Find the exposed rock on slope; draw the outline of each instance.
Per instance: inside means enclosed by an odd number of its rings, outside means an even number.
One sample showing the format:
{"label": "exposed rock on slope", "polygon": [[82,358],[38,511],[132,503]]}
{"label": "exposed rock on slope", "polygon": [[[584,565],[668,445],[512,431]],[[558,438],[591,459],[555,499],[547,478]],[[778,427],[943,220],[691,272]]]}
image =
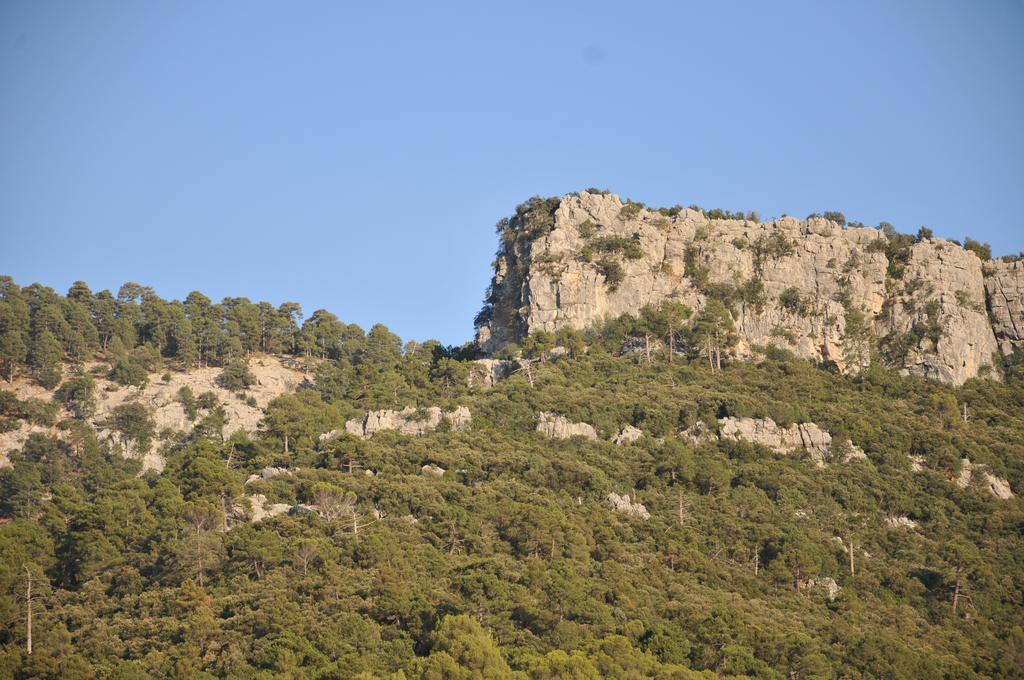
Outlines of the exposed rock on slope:
{"label": "exposed rock on slope", "polygon": [[[765,446],[779,453],[788,454],[803,452],[817,465],[822,467],[831,462],[847,462],[866,459],[865,452],[847,441],[837,452],[830,434],[822,429],[814,423],[793,424],[787,427],[782,427],[769,418],[740,418],[728,417],[719,419],[718,439],[740,440]],[[705,428],[699,426],[685,432],[691,439],[698,440],[702,437],[715,436]]]}
{"label": "exposed rock on slope", "polygon": [[642,438],[643,434],[642,430],[631,425],[626,425],[613,440],[616,445],[627,445],[633,443]]}
{"label": "exposed rock on slope", "polygon": [[536,430],[551,438],[568,439],[574,436],[580,436],[590,440],[597,440],[598,436],[593,426],[586,423],[573,423],[563,416],[543,411],[539,416],[538,424]]}
{"label": "exposed rock on slope", "polygon": [[975,478],[975,472],[979,473],[985,490],[997,499],[1006,500],[1012,499],[1014,495],[1007,480],[997,477],[989,472],[984,464],[976,464],[965,458],[961,462],[961,466],[959,474],[954,481],[961,488],[968,488]]}
{"label": "exposed rock on slope", "polygon": [[[411,436],[419,436],[437,429],[445,420],[453,431],[464,430],[471,422],[471,413],[467,407],[461,406],[450,412],[443,412],[438,406],[419,409],[412,406],[408,406],[400,411],[390,410],[370,411],[361,419],[353,419],[346,422],[344,431],[361,438],[368,438],[381,431],[392,430]],[[338,434],[338,430],[321,435],[320,440],[324,441]]]}
{"label": "exposed rock on slope", "polygon": [[[479,317],[477,342],[484,351],[493,352],[535,330],[581,329],[671,298],[701,310],[717,286],[762,286],[760,295],[734,305],[740,357],[750,357],[755,346],[777,346],[814,361],[833,361],[844,371],[856,370],[868,361],[870,345],[887,336],[903,349],[893,359],[902,370],[960,384],[991,362],[998,332],[1002,349],[1018,346],[1024,329],[1021,267],[995,262],[989,281],[989,296],[1002,295],[994,333],[986,315],[986,283],[981,260],[973,253],[943,239],[928,239],[910,246],[905,262],[890,275],[883,234],[874,228],[845,228],[819,217],[801,221],[787,216],[767,223],[730,219],[708,219],[702,211],[683,209],[671,215],[623,204],[615,195],[584,192],[534,204],[520,211],[503,230],[487,305]],[[609,259],[621,276],[609,273]]]}
{"label": "exposed rock on slope", "polygon": [[[250,405],[216,383],[222,369],[213,367],[199,368],[185,372],[153,373],[144,388],[122,386],[103,378],[96,378],[96,412],[88,419],[101,439],[117,440],[109,425],[115,407],[130,402],[137,402],[145,406],[154,420],[156,432],[189,433],[194,425],[187,415],[178,397],[179,390],[186,386],[197,396],[207,392],[213,393],[226,414],[222,434],[226,438],[236,431],[255,432],[263,415],[263,410],[273,398],[295,389],[306,377],[289,361],[283,361],[275,356],[261,355],[249,360],[249,369],[257,381],[244,393],[255,400],[255,406]],[[5,459],[9,450],[18,448],[32,431],[47,431],[59,436],[59,431],[24,424],[20,429],[6,434],[0,441],[0,459]],[[163,468],[164,461],[157,451],[158,441],[145,451],[132,450],[129,455],[143,460],[143,470]],[[52,401],[53,393],[29,382],[15,382],[14,391],[21,398],[32,397]]]}
{"label": "exposed rock on slope", "polygon": [[642,504],[632,501],[628,495],[621,496],[613,492],[608,494],[607,499],[611,507],[616,511],[646,520],[650,519],[650,514],[646,507]]}
{"label": "exposed rock on slope", "polygon": [[1024,349],[1024,261],[1006,262],[996,261],[988,264],[985,283],[995,336],[1001,352],[1005,355],[1011,355],[1015,350]]}

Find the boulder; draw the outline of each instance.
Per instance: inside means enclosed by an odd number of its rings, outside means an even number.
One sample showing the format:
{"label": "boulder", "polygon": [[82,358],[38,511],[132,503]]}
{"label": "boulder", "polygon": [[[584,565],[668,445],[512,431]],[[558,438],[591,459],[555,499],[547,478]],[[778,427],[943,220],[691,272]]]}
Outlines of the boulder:
{"label": "boulder", "polygon": [[627,445],[633,443],[642,438],[643,434],[642,430],[631,425],[626,425],[613,440],[616,445]]}
{"label": "boulder", "polygon": [[421,469],[421,474],[425,476],[439,478],[443,477],[446,471],[446,470],[434,464],[424,464]]}
{"label": "boulder", "polygon": [[632,501],[628,494],[621,496],[613,492],[608,494],[607,500],[611,507],[618,512],[637,517],[646,520],[650,520],[650,514],[644,505]]}
{"label": "boulder", "polygon": [[917,522],[904,515],[898,516],[887,516],[884,521],[886,526],[893,528],[906,528],[913,529],[917,528],[918,524]]}
{"label": "boulder", "polygon": [[979,472],[985,490],[998,500],[1008,500],[1015,497],[1007,480],[997,477],[987,470],[985,464],[975,464],[965,457],[961,462],[961,467],[958,475],[954,480],[957,486],[965,489],[969,487],[975,478],[975,471]]}
{"label": "boulder", "polygon": [[277,476],[284,475],[290,476],[293,474],[288,468],[274,467],[265,467],[258,473],[254,473],[247,478],[245,482],[246,485],[256,482],[256,481],[267,480]]}
{"label": "boulder", "polygon": [[825,591],[826,596],[830,601],[834,601],[841,589],[837,582],[832,577],[815,577],[808,579],[799,581],[797,586],[801,589],[809,589],[816,588]]}
{"label": "boulder", "polygon": [[596,441],[598,437],[596,432],[592,425],[585,423],[574,423],[562,416],[547,412],[540,413],[536,430],[549,438],[566,439],[577,436]]}
{"label": "boulder", "polygon": [[412,436],[418,436],[437,429],[443,421],[447,422],[452,431],[464,430],[470,425],[472,418],[470,410],[466,406],[461,406],[450,412],[444,412],[438,407],[417,408],[412,406],[408,406],[400,411],[392,410],[369,411],[362,419],[349,419],[345,425],[346,432],[361,438],[368,438],[379,432],[389,430]]}

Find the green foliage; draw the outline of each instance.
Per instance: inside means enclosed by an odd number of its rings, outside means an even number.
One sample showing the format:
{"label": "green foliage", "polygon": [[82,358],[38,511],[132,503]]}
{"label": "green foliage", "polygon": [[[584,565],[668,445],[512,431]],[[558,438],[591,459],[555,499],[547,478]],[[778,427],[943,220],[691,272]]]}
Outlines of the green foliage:
{"label": "green foliage", "polygon": [[619,215],[622,220],[630,220],[635,219],[646,206],[642,203],[632,201],[631,199],[627,199],[626,203],[621,207]]}
{"label": "green foliage", "polygon": [[249,388],[256,381],[255,377],[249,369],[248,362],[240,358],[233,360],[226,365],[217,378],[217,383],[222,387],[231,391],[243,391]]}
{"label": "green foliage", "polygon": [[87,374],[80,374],[72,377],[63,383],[55,393],[55,398],[77,418],[82,419],[89,417],[95,412],[95,381]]}
{"label": "green foliage", "polygon": [[837,223],[841,226],[845,226],[847,222],[845,215],[839,211],[825,211],[822,216],[827,220]]}
{"label": "green foliage", "polygon": [[965,237],[963,246],[965,249],[975,253],[983,261],[990,261],[992,258],[991,246],[987,243],[980,242],[970,237]]}
{"label": "green foliage", "polygon": [[598,271],[605,279],[605,283],[610,291],[615,291],[623,280],[625,274],[621,264],[611,257],[606,256],[599,259],[595,264]]}
{"label": "green foliage", "polygon": [[810,307],[809,300],[804,299],[796,287],[789,287],[781,292],[778,300],[781,308],[787,312],[801,316],[807,316]]}
{"label": "green foliage", "polygon": [[121,441],[126,451],[130,451],[133,444],[135,449],[144,452],[148,449],[155,433],[155,426],[149,411],[141,404],[137,402],[128,402],[114,408],[112,412],[110,427],[121,435]]}
{"label": "green foliage", "polygon": [[788,239],[782,231],[775,230],[767,234],[763,234],[756,239],[752,245],[755,270],[760,272],[763,268],[764,263],[768,260],[777,260],[791,255],[795,252],[793,242]]}

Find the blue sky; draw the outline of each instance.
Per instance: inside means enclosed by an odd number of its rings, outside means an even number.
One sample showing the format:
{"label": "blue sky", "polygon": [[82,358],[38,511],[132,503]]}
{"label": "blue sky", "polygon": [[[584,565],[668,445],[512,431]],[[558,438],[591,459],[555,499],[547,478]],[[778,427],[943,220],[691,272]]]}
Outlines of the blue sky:
{"label": "blue sky", "polygon": [[833,208],[871,225],[885,219],[904,232],[926,224],[942,237],[985,239],[999,255],[1024,250],[1024,2],[1009,0],[903,2],[377,3],[305,2],[67,2],[10,0],[0,7],[0,270],[24,285],[37,281],[62,291],[79,278],[99,291],[133,279],[175,299],[197,288],[209,295],[300,302],[307,313],[322,307],[365,327],[381,321],[407,339],[434,337],[453,344],[470,339],[496,246],[493,224],[531,194],[554,195],[596,185],[653,205],[689,204],[801,216]]}

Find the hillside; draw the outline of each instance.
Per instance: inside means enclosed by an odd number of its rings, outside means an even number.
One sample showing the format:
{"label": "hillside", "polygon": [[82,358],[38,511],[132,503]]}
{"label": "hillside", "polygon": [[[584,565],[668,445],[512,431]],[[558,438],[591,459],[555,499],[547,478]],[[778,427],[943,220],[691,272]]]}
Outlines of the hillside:
{"label": "hillside", "polygon": [[[67,293],[0,280],[0,678],[1017,678],[1024,670],[1024,370],[1020,361],[1020,262],[981,260],[973,251],[923,235],[917,239],[823,221],[721,219],[687,209],[660,215],[599,192],[530,203],[501,228],[498,273],[480,324],[479,347],[403,340],[379,324],[367,331],[320,309],[306,317],[295,302],[276,306],[243,298],[167,300],[137,283],[95,294],[82,282]],[[893,341],[908,334],[905,360],[894,364]]]}

